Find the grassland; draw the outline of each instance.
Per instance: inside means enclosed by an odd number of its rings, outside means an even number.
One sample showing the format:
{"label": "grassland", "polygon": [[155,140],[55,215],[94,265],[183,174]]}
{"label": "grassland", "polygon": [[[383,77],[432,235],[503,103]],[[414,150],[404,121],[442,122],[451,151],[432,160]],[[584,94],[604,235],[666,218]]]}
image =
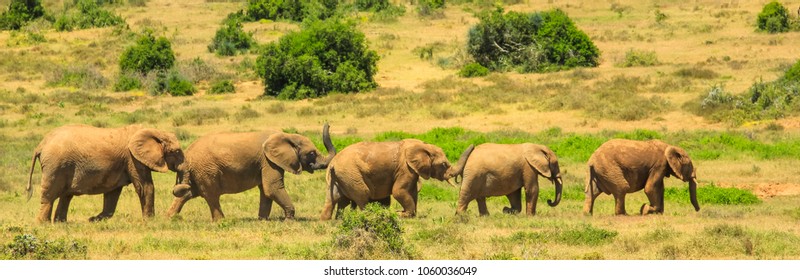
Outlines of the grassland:
{"label": "grassland", "polygon": [[[440,145],[453,161],[468,144],[532,142],[549,145],[559,156],[565,183],[564,201],[553,209],[540,202],[537,217],[501,214],[506,198],[489,198],[490,217],[478,217],[474,203],[467,217],[454,217],[457,189],[431,180],[423,184],[417,218],[402,220],[403,236],[414,259],[800,259],[800,170],[800,118],[790,113],[782,119],[736,124],[705,119],[694,112],[698,101],[716,84],[731,92],[742,92],[759,80],[774,80],[800,58],[800,33],[767,34],[755,32],[755,18],[763,3],[744,1],[613,1],[529,1],[505,6],[506,10],[531,11],[560,7],[592,38],[602,52],[600,67],[541,74],[495,73],[483,78],[458,78],[458,66],[465,60],[464,49],[468,27],[478,21],[472,13],[491,7],[480,2],[448,5],[442,18],[419,18],[412,7],[394,22],[369,21],[369,14],[358,15],[359,27],[381,56],[377,78],[380,87],[373,92],[353,95],[337,94],[318,99],[289,102],[260,97],[264,89],[251,68],[256,56],[252,53],[229,58],[216,56],[206,49],[224,16],[241,8],[243,2],[149,0],[146,7],[115,6],[111,10],[123,16],[134,33],[149,27],[172,41],[181,71],[197,82],[200,92],[192,97],[149,96],[145,91],[113,92],[112,85],[118,74],[118,56],[133,40],[129,33],[112,27],[58,33],[41,22],[20,33],[0,32],[0,180],[0,245],[14,243],[15,236],[30,234],[68,247],[73,240],[86,248],[76,254],[50,254],[49,258],[132,259],[313,259],[348,258],[337,250],[335,236],[342,221],[318,222],[324,195],[324,172],[286,177],[287,188],[297,208],[297,221],[283,221],[276,209],[270,221],[257,221],[258,190],[223,196],[222,203],[227,219],[213,224],[205,201],[190,200],[177,220],[162,216],[172,201],[173,174],[156,174],[156,218],[143,220],[133,188],[124,189],[115,218],[97,224],[86,221],[101,210],[101,196],[84,196],[73,199],[67,224],[37,225],[33,221],[39,206],[36,199],[26,202],[23,194],[32,149],[47,131],[69,122],[113,127],[136,123],[175,132],[185,147],[207,132],[281,129],[306,134],[318,143],[323,122],[330,122],[334,143],[340,148],[358,141],[418,138]],[[694,159],[700,186],[701,212],[691,210],[684,183],[667,178],[666,209],[664,215],[615,217],[611,196],[599,197],[593,218],[582,216],[584,163],[594,149],[609,138],[660,139],[684,147]],[[299,26],[290,22],[247,22],[245,26],[261,44],[272,41]],[[217,76],[233,80],[237,93],[224,95],[205,94]],[[642,192],[628,196],[628,213],[635,213],[646,198]],[[553,197],[553,187],[542,180],[542,200]],[[45,41],[23,39],[27,31],[43,35]],[[60,10],[63,1],[43,1],[48,9]],[[420,49],[430,49],[431,56],[420,59]],[[783,1],[787,7],[798,7],[799,1]],[[632,51],[640,62],[626,63]],[[374,258],[394,258],[398,256],[377,254]],[[667,16],[656,21],[656,11]]]}

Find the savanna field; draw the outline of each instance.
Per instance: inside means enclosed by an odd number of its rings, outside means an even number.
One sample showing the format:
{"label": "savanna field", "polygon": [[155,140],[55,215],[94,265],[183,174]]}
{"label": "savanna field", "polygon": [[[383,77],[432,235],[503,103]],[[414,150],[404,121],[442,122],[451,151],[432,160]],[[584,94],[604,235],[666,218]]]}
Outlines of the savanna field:
{"label": "savanna field", "polygon": [[[63,15],[80,13],[71,0],[42,0],[42,6],[52,19],[37,18],[16,30],[0,30],[0,252],[0,259],[454,259],[498,260],[519,259],[760,259],[800,259],[800,102],[800,24],[797,18],[800,1],[783,1],[791,21],[788,32],[759,32],[756,19],[767,1],[509,1],[505,3],[478,0],[447,2],[443,8],[422,7],[421,1],[393,1],[392,12],[347,11],[342,16],[364,35],[366,46],[377,54],[374,88],[351,94],[331,93],[326,96],[293,100],[266,93],[262,74],[258,70],[260,49],[288,34],[303,29],[304,23],[290,20],[244,20],[240,26],[253,37],[252,48],[227,55],[217,53],[224,45],[209,47],[229,14],[245,9],[249,1],[191,0],[104,1],[99,7],[123,20],[104,27],[81,27],[80,21],[58,20]],[[467,215],[455,216],[458,189],[438,180],[423,181],[415,218],[396,219],[394,213],[403,209],[393,200],[388,212],[377,207],[333,221],[319,221],[325,197],[325,171],[285,176],[286,189],[296,208],[295,220],[284,221],[281,207],[274,206],[269,221],[258,220],[259,190],[221,196],[225,219],[212,223],[207,203],[200,197],[189,201],[179,216],[167,218],[176,173],[154,173],[156,217],[144,219],[134,187],[124,187],[114,218],[94,223],[87,220],[101,211],[104,198],[99,195],[74,197],[66,223],[38,224],[41,171],[38,162],[33,175],[34,198],[27,202],[25,193],[33,150],[47,132],[68,123],[110,128],[138,124],[175,133],[184,149],[196,139],[211,132],[278,130],[306,135],[324,152],[321,134],[325,122],[330,123],[331,139],[338,150],[360,141],[391,141],[413,137],[441,147],[453,163],[469,144],[529,142],[546,145],[558,155],[564,186],[562,201],[556,208],[543,203],[555,196],[553,184],[541,177],[537,216],[503,214],[506,197],[487,198],[489,216],[479,217],[476,203],[471,203]],[[469,29],[481,21],[480,15],[496,11],[499,4],[505,12],[563,11],[599,50],[598,66],[525,71],[516,68],[465,78],[465,66],[475,61],[467,51]],[[675,178],[665,178],[665,209],[662,215],[637,216],[647,198],[642,191],[627,195],[627,216],[615,216],[613,196],[601,195],[595,203],[593,216],[583,216],[586,163],[595,148],[611,138],[658,139],[687,150],[697,170],[699,213],[690,204],[687,184]],[[164,78],[122,72],[120,56],[146,33],[169,40],[176,60]],[[359,220],[380,220],[401,230],[385,229],[371,235],[355,230]],[[186,96],[176,96],[173,86],[191,88]],[[3,10],[12,1],[0,0]]]}

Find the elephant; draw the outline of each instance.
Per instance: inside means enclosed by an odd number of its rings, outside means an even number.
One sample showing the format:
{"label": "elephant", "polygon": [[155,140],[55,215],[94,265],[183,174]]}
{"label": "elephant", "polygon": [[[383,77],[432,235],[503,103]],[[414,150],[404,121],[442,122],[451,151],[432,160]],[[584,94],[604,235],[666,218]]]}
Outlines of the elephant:
{"label": "elephant", "polygon": [[70,202],[75,195],[96,194],[104,194],[102,213],[90,218],[90,222],[111,218],[114,214],[123,187],[132,183],[138,195],[144,217],[152,217],[154,213],[154,186],[150,171],[165,172],[182,170],[185,158],[178,140],[174,134],[137,125],[132,125],[119,128],[100,128],[84,125],[66,125],[52,131],[43,138],[34,151],[28,185],[26,189],[28,201],[32,195],[32,178],[37,158],[40,162],[42,175],[41,186],[42,191],[40,211],[37,218],[38,222],[50,222],[54,201],[60,199],[52,222],[66,222]]}
{"label": "elephant", "polygon": [[326,176],[327,188],[326,199],[321,216],[321,220],[329,220],[332,216],[335,203],[340,210],[350,202],[363,210],[367,203],[376,201],[388,207],[392,197],[400,203],[403,208],[402,217],[414,217],[416,213],[419,187],[417,187],[420,177],[427,180],[431,178],[446,181],[459,175],[463,168],[464,162],[472,151],[473,145],[466,149],[456,165],[451,166],[442,149],[434,145],[415,139],[405,139],[400,141],[386,142],[361,142],[351,145],[344,149],[333,159],[328,167]]}
{"label": "elephant", "polygon": [[463,172],[463,179],[459,196],[456,213],[461,214],[465,213],[471,200],[477,200],[480,215],[485,216],[489,214],[486,203],[486,197],[505,195],[510,203],[510,207],[504,207],[503,212],[512,214],[521,212],[521,191],[524,186],[526,197],[526,214],[530,216],[535,215],[539,191],[538,176],[546,177],[555,185],[555,201],[548,200],[548,206],[555,207],[560,203],[563,183],[556,154],[546,146],[531,143],[513,144],[505,144],[485,143],[476,147],[472,154],[467,160]]}
{"label": "elephant", "polygon": [[259,219],[265,220],[269,218],[273,201],[283,208],[286,219],[294,219],[295,209],[284,185],[284,170],[296,175],[304,171],[312,174],[315,170],[324,169],[336,154],[336,150],[331,141],[329,133],[329,126],[326,122],[323,129],[323,142],[329,155],[325,158],[311,141],[305,136],[277,131],[248,132],[240,133],[219,133],[207,135],[198,139],[186,149],[186,172],[178,173],[173,191],[175,198],[167,214],[170,218],[179,213],[186,202],[194,197],[201,196],[206,200],[210,209],[212,220],[217,221],[224,218],[219,199],[222,194],[230,194],[242,192],[258,186],[260,191],[260,205],[258,215]]}
{"label": "elephant", "polygon": [[663,213],[664,207],[664,186],[663,179],[672,175],[681,180],[689,183],[690,200],[696,211],[700,210],[696,193],[696,172],[691,159],[685,150],[679,147],[670,145],[659,140],[642,141],[621,139],[614,139],[606,142],[596,149],[588,161],[588,173],[586,178],[584,214],[592,216],[595,199],[602,193],[610,194],[614,196],[616,204],[614,212],[618,215],[626,215],[625,204],[625,197],[627,193],[632,193],[643,189],[649,200],[649,207],[645,202],[640,209],[640,214]]}

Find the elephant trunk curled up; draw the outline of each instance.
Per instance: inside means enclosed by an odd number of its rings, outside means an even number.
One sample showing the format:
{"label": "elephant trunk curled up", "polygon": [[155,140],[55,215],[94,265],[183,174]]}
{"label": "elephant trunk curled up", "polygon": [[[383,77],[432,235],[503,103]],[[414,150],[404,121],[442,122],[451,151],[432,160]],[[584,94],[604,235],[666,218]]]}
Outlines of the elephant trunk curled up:
{"label": "elephant trunk curled up", "polygon": [[329,155],[322,161],[316,163],[312,165],[312,168],[318,170],[323,169],[327,169],[328,165],[335,155],[336,155],[337,151],[335,147],[332,143],[329,132],[329,127],[328,123],[325,123],[323,129],[323,143]]}
{"label": "elephant trunk curled up", "polygon": [[458,176],[462,176],[463,179],[463,173],[467,160],[474,149],[474,145],[470,145],[462,154],[459,159],[457,163],[449,168],[445,174],[443,179],[451,185],[456,186],[449,180],[455,178],[456,183],[459,183]]}

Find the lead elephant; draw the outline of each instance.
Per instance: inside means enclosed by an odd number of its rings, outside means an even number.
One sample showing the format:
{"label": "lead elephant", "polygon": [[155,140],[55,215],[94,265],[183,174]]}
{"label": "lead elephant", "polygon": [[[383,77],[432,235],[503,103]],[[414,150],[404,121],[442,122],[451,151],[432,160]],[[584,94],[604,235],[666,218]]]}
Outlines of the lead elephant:
{"label": "lead elephant", "polygon": [[179,213],[186,202],[194,197],[202,196],[208,204],[214,221],[224,218],[219,199],[222,194],[240,193],[258,185],[260,194],[259,219],[269,219],[273,201],[277,203],[284,210],[286,219],[292,219],[295,213],[295,209],[284,185],[284,172],[287,171],[296,175],[304,171],[311,173],[319,169],[324,169],[337,152],[329,137],[329,127],[326,123],[323,129],[323,142],[330,156],[324,157],[306,136],[275,131],[236,133],[220,133],[207,135],[198,139],[188,147],[186,155],[187,167],[184,172],[178,174],[173,192],[176,197],[171,206],[167,215],[171,217]]}
{"label": "lead elephant", "polygon": [[99,128],[83,125],[68,125],[56,129],[46,135],[35,149],[26,190],[28,199],[32,196],[32,177],[37,158],[39,159],[42,171],[41,196],[41,207],[37,218],[39,222],[51,221],[52,207],[57,198],[59,201],[53,221],[58,222],[66,222],[70,202],[75,195],[96,194],[104,194],[103,211],[96,216],[92,217],[91,222],[113,217],[123,186],[133,183],[139,198],[143,215],[149,217],[154,215],[154,188],[151,171],[163,172],[183,170],[184,156],[177,139],[174,134],[135,125],[118,128]]}
{"label": "lead elephant", "polygon": [[473,200],[477,201],[480,215],[489,215],[486,203],[486,197],[506,195],[512,207],[503,208],[505,213],[517,213],[521,211],[521,190],[525,188],[526,200],[526,215],[535,215],[539,191],[538,176],[543,176],[555,184],[555,201],[548,200],[548,204],[552,207],[557,206],[561,200],[562,188],[562,182],[558,160],[556,154],[546,146],[528,143],[520,144],[502,144],[486,143],[476,147],[467,160],[463,170],[463,180],[456,210],[457,214],[461,214],[466,211],[469,203]]}
{"label": "lead elephant", "polygon": [[642,141],[615,139],[602,144],[591,156],[588,163],[589,168],[586,181],[584,213],[588,215],[592,214],[595,199],[602,193],[610,194],[614,196],[616,204],[614,212],[618,215],[626,215],[625,198],[626,194],[635,192],[643,189],[651,205],[643,204],[639,211],[643,215],[654,213],[663,213],[664,207],[664,186],[663,179],[672,175],[681,180],[689,183],[690,200],[697,212],[700,208],[696,196],[696,173],[691,159],[684,149],[656,140]]}
{"label": "lead elephant", "polygon": [[418,198],[418,183],[420,177],[424,179],[434,178],[439,180],[446,181],[458,175],[463,168],[464,162],[472,151],[472,146],[466,149],[456,166],[451,166],[446,156],[441,148],[415,139],[407,139],[402,141],[388,142],[360,142],[347,147],[330,162],[326,179],[327,181],[326,200],[321,216],[321,220],[330,220],[333,214],[334,204],[341,208],[351,202],[363,210],[368,202],[376,201],[387,206],[393,196],[403,207],[402,217],[415,217]]}

